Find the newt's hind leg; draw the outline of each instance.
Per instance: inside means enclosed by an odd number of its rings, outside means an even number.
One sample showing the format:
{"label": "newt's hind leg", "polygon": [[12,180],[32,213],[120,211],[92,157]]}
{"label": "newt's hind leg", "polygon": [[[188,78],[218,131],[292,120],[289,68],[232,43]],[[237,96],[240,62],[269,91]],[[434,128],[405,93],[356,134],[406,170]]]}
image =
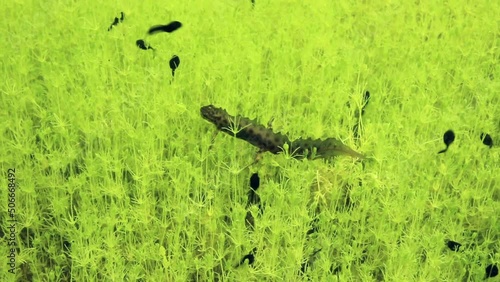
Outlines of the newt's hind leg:
{"label": "newt's hind leg", "polygon": [[256,153],[254,161],[246,166],[241,170],[243,170],[249,167],[258,163],[262,158],[262,154],[266,152],[265,150],[261,149]]}

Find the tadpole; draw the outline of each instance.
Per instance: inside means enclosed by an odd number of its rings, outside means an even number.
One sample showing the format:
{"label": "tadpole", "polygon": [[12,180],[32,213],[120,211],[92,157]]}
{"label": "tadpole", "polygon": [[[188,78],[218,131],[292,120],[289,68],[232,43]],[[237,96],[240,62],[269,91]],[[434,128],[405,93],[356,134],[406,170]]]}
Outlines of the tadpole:
{"label": "tadpole", "polygon": [[498,266],[493,264],[491,264],[487,266],[485,270],[486,274],[486,278],[496,277],[498,275],[499,271]]}
{"label": "tadpole", "polygon": [[453,241],[449,240],[447,243],[448,248],[453,251],[457,252],[462,245],[460,243]]}
{"label": "tadpole", "polygon": [[446,148],[438,152],[438,154],[446,152],[451,144],[452,144],[455,139],[455,135],[453,131],[451,130],[449,130],[445,132],[443,138],[443,142],[445,143],[446,147]]}
{"label": "tadpole", "polygon": [[148,34],[151,35],[161,32],[164,32],[171,33],[176,30],[182,27],[182,23],[178,21],[173,21],[166,25],[157,25],[153,26],[148,30]]}
{"label": "tadpole", "polygon": [[177,55],[173,55],[169,62],[169,65],[172,71],[172,76],[176,75],[175,74],[175,71],[180,64],[180,59]]}
{"label": "tadpole", "polygon": [[136,43],[137,47],[138,47],[143,50],[147,50],[150,49],[154,50],[154,48],[153,48],[147,44],[146,43],[144,40],[140,39],[136,41]]}
{"label": "tadpole", "polygon": [[481,136],[480,137],[484,145],[488,146],[490,148],[494,147],[493,146],[493,141],[490,135],[486,133],[481,133]]}
{"label": "tadpole", "polygon": [[124,14],[125,13],[121,12],[121,16],[120,18],[116,17],[115,16],[114,20],[108,29],[109,32],[114,26],[118,25],[119,22],[123,22],[124,18]]}

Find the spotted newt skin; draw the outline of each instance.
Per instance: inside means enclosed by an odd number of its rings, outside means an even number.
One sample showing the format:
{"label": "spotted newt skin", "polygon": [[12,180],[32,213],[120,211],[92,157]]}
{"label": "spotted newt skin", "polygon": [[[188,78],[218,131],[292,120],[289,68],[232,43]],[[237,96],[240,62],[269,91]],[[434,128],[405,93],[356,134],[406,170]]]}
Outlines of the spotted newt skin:
{"label": "spotted newt skin", "polygon": [[274,154],[278,154],[284,150],[284,144],[288,145],[289,154],[296,159],[302,159],[331,158],[340,155],[348,155],[355,158],[363,159],[364,156],[348,147],[335,138],[328,138],[324,140],[307,138],[305,139],[299,139],[292,141],[286,136],[280,133],[276,133],[255,121],[245,117],[239,116],[234,117],[228,113],[225,109],[216,107],[213,104],[201,107],[200,112],[202,117],[216,126],[218,130],[235,137],[244,140],[260,149],[260,152],[270,152]]}

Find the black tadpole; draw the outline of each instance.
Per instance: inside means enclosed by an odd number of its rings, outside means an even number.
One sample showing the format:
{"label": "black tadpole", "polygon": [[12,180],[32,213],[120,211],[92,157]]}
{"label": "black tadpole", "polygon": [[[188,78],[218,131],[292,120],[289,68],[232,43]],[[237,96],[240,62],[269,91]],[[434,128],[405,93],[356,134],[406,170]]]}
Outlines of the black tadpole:
{"label": "black tadpole", "polygon": [[449,146],[452,144],[455,139],[455,135],[453,131],[451,130],[447,130],[449,131],[446,131],[443,137],[443,142],[445,143],[446,147],[446,148],[438,152],[438,154],[443,153],[447,151]]}
{"label": "black tadpole", "polygon": [[121,16],[120,18],[116,17],[115,17],[113,22],[108,29],[109,32],[113,27],[118,25],[119,22],[123,22],[124,18],[124,14],[125,13],[121,12]]}
{"label": "black tadpole", "polygon": [[258,173],[254,173],[250,178],[250,186],[253,190],[257,190],[259,188],[260,184],[260,179]]}
{"label": "black tadpole", "polygon": [[370,100],[370,92],[368,91],[366,91],[364,96],[363,99],[363,104],[361,112],[362,116],[365,112],[365,109],[368,104]]}
{"label": "black tadpole", "polygon": [[487,147],[492,148],[493,146],[493,142],[492,138],[489,134],[485,133],[481,133],[481,136],[480,137],[484,145],[489,146]]}
{"label": "black tadpole", "polygon": [[172,76],[176,75],[175,74],[175,71],[180,64],[180,58],[176,55],[175,55],[170,59],[169,64],[169,65],[172,71]]}
{"label": "black tadpole", "polygon": [[250,190],[248,191],[248,195],[247,208],[251,206],[252,205],[258,205],[259,210],[260,214],[263,214],[263,211],[260,197],[256,192],[260,185],[260,179],[258,173],[254,173],[250,178]]}
{"label": "black tadpole", "polygon": [[255,259],[255,255],[257,251],[257,247],[253,248],[251,252],[250,252],[242,258],[238,265],[235,266],[238,267],[244,264],[245,260],[248,260],[248,264],[251,265],[254,263]]}
{"label": "black tadpole", "polygon": [[357,119],[357,121],[355,125],[353,127],[353,131],[354,137],[355,139],[359,139],[359,128],[361,116],[362,116],[365,114],[365,110],[370,100],[370,92],[368,91],[366,91],[363,97],[363,103],[361,109],[361,111],[357,110],[356,111],[355,115]]}
{"label": "black tadpole", "polygon": [[108,29],[109,32],[113,27],[114,26],[115,26],[119,23],[119,19],[116,17],[115,16],[114,20]]}
{"label": "black tadpole", "polygon": [[137,47],[138,47],[143,50],[147,50],[150,49],[154,50],[154,48],[150,47],[144,40],[140,39],[136,41],[136,43]]}
{"label": "black tadpole", "polygon": [[457,252],[462,245],[460,243],[453,241],[449,240],[447,243],[448,248],[453,251]]}
{"label": "black tadpole", "polygon": [[173,21],[166,25],[157,25],[153,26],[148,30],[148,34],[151,35],[161,32],[164,32],[171,33],[176,30],[182,27],[182,23],[177,21]]}
{"label": "black tadpole", "polygon": [[498,275],[499,271],[498,266],[493,264],[491,264],[487,266],[485,270],[486,274],[485,278],[497,277],[496,276]]}

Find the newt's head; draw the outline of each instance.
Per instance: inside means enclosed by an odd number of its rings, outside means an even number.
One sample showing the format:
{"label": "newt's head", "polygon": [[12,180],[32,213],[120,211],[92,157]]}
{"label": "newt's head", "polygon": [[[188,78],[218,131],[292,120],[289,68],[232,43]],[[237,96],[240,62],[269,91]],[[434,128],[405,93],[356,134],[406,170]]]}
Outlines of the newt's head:
{"label": "newt's head", "polygon": [[228,114],[224,109],[215,107],[216,106],[211,105],[207,105],[200,108],[200,112],[202,117],[207,120],[214,124],[219,128],[221,128],[228,125]]}

